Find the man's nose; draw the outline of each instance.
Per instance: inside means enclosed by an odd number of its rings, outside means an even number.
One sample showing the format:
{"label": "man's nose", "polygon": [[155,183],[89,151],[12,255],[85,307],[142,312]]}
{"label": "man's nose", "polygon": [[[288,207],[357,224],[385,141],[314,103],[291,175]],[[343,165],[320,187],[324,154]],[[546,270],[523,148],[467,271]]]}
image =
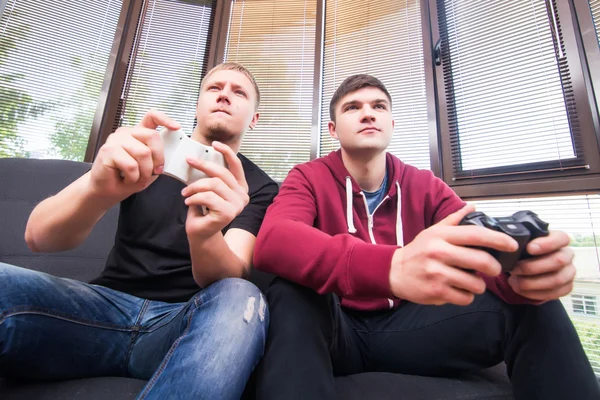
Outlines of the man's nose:
{"label": "man's nose", "polygon": [[225,102],[228,104],[231,104],[230,99],[231,91],[229,88],[225,87],[219,93],[217,100],[218,103]]}
{"label": "man's nose", "polygon": [[369,106],[363,106],[362,110],[361,111],[361,122],[371,122],[375,121],[375,117],[374,110]]}

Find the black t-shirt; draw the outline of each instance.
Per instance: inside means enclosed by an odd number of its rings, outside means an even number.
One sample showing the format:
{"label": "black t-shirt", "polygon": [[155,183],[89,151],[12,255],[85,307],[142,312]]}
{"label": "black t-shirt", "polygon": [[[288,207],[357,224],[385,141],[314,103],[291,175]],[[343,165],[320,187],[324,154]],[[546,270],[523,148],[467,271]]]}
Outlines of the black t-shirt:
{"label": "black t-shirt", "polygon": [[[143,191],[133,195],[121,202],[118,226],[115,238],[115,243],[108,257],[105,269],[100,276],[90,282],[146,299],[170,302],[185,302],[200,290],[192,275],[190,250],[185,228],[187,209],[181,191],[186,185],[173,178],[161,174],[155,182]],[[245,230],[256,236],[262,223],[267,208],[279,190],[277,184],[257,166],[241,154],[237,154],[242,163],[249,189],[249,203],[239,215],[223,230],[223,235],[229,228],[237,228]]]}

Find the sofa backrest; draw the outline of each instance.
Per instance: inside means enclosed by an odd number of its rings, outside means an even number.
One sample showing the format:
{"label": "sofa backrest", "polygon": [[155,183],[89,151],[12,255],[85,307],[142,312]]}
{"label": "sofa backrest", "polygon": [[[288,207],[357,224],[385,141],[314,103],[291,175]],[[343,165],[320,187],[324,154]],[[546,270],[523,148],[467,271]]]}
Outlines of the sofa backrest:
{"label": "sofa backrest", "polygon": [[[40,201],[58,192],[89,170],[91,164],[71,161],[4,158],[0,158],[0,262],[6,263],[44,272],[61,277],[66,277],[87,282],[98,276],[104,267],[107,256],[113,244],[118,218],[118,206],[113,207],[98,223],[84,243],[76,249],[59,253],[33,253],[27,246],[24,239],[25,226],[30,213]],[[265,292],[273,277],[269,274],[253,270],[249,279]]]}
{"label": "sofa backrest", "polygon": [[118,206],[110,210],[97,224],[84,244],[73,250],[52,254],[34,253],[27,247],[24,238],[25,226],[30,213],[40,201],[58,192],[90,169],[90,164],[72,161],[4,158],[0,162],[0,262],[11,264],[52,274],[58,276],[71,278],[83,281],[88,281],[99,275],[104,266],[106,258],[113,244],[118,215]]}

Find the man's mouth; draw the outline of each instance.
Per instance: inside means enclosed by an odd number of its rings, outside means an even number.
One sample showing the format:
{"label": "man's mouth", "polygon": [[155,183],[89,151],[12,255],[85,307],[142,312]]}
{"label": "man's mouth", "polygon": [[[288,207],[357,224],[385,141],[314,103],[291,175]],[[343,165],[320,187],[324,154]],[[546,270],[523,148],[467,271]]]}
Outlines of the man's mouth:
{"label": "man's mouth", "polygon": [[375,127],[371,126],[370,127],[366,127],[360,130],[359,133],[361,133],[369,131],[375,131],[379,132],[381,130]]}
{"label": "man's mouth", "polygon": [[216,113],[224,113],[228,115],[232,115],[229,112],[223,109],[216,109],[211,112]]}

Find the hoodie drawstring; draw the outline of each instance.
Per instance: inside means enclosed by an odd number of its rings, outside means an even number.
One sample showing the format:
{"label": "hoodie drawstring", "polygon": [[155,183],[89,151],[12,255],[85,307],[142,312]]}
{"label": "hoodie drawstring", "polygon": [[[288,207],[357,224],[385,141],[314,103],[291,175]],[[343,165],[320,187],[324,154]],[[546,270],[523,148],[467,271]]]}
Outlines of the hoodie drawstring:
{"label": "hoodie drawstring", "polygon": [[352,205],[353,207],[352,184],[351,179],[348,175],[346,178],[346,202],[347,200],[346,208],[346,212],[348,231],[350,233],[356,233],[357,231],[354,225],[353,218]]}
{"label": "hoodie drawstring", "polygon": [[[346,216],[348,231],[350,233],[356,233],[357,231],[354,224],[353,217],[353,201],[352,184],[351,179],[348,175],[345,180],[346,184]],[[404,246],[403,235],[403,228],[401,214],[401,189],[399,184],[396,180],[397,192],[397,203],[396,226],[396,237],[397,245],[402,247]],[[367,213],[369,212],[367,209]]]}
{"label": "hoodie drawstring", "polygon": [[396,180],[397,192],[397,210],[396,229],[396,233],[397,245],[403,247],[404,247],[403,234],[403,228],[401,214],[401,189],[399,184]]}

